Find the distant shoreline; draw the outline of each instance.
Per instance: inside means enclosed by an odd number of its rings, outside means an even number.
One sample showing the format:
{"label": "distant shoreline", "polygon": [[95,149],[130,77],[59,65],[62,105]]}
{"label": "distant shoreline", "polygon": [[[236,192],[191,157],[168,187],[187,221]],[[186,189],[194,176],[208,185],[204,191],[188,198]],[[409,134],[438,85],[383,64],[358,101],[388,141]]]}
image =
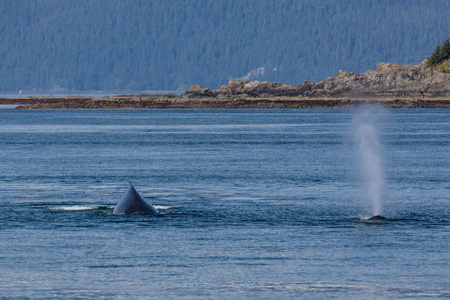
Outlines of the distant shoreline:
{"label": "distant shoreline", "polygon": [[330,77],[318,83],[307,81],[296,86],[292,86],[274,82],[248,81],[231,81],[217,89],[209,89],[196,84],[191,86],[184,94],[150,94],[97,96],[93,95],[79,96],[38,96],[11,98],[0,98],[0,104],[20,105],[14,109],[131,109],[135,108],[148,109],[269,109],[292,108],[353,108],[366,104],[372,104],[390,108],[450,108],[450,65],[445,71],[439,71],[429,67],[427,60],[423,60],[419,65],[401,65],[393,63],[379,63],[376,70],[369,70],[362,74],[340,71],[337,77]]}
{"label": "distant shoreline", "polygon": [[239,97],[222,99],[214,98],[187,98],[176,95],[166,94],[168,95],[131,95],[107,97],[78,97],[74,96],[62,97],[38,97],[16,98],[0,98],[0,105],[18,105],[13,109],[270,109],[303,108],[353,108],[368,104],[378,105],[388,108],[450,108],[450,98],[445,97],[433,98],[413,98],[403,97],[381,98],[319,98],[285,97],[256,98],[250,97]]}

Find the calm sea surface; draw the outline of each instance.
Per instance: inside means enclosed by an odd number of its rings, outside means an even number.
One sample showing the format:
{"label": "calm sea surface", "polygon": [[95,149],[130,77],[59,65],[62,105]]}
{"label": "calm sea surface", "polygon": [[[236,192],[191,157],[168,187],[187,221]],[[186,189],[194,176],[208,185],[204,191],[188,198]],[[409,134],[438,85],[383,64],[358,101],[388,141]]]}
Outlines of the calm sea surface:
{"label": "calm sea surface", "polygon": [[[382,214],[387,221],[368,221],[373,211],[360,179],[353,136],[356,110],[0,110],[0,298],[188,298],[255,299],[302,298],[319,299],[450,298],[450,114],[448,109],[408,109],[386,110],[376,126],[380,133],[382,170],[387,182],[382,194]],[[113,207],[126,193],[130,180],[141,194],[161,212],[160,216],[112,215]]]}

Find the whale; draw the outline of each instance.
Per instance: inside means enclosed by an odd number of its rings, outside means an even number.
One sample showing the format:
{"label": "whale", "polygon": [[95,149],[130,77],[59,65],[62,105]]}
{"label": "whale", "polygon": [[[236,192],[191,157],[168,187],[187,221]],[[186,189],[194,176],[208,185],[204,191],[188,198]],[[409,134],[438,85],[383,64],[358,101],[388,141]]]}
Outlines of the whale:
{"label": "whale", "polygon": [[155,207],[150,204],[143,199],[133,186],[131,182],[130,182],[128,191],[122,199],[116,206],[112,214],[118,215],[123,214],[148,214],[157,215],[158,213]]}
{"label": "whale", "polygon": [[380,215],[375,215],[369,218],[367,219],[370,220],[387,220],[387,218]]}

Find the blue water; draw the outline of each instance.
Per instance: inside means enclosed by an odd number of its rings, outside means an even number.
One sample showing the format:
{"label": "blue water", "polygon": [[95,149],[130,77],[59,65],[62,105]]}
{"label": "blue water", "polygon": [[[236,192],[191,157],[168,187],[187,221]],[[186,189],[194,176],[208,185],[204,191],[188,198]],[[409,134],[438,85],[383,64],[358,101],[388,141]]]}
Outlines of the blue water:
{"label": "blue water", "polygon": [[[372,214],[371,205],[359,176],[353,135],[357,110],[312,110],[0,110],[0,296],[6,298],[121,298],[320,299],[450,298],[450,117],[448,109],[408,109],[386,110],[379,127],[386,187],[383,191],[382,212],[388,221],[366,221]],[[125,195],[130,179],[143,197],[161,212],[160,216],[112,215],[114,205]]]}

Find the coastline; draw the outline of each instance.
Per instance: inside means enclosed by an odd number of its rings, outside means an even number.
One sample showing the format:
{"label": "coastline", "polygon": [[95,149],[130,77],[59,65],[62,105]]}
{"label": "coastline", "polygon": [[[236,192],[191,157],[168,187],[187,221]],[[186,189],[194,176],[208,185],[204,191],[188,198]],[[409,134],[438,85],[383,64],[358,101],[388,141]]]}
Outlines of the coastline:
{"label": "coastline", "polygon": [[197,84],[193,85],[183,94],[155,94],[96,96],[38,96],[11,98],[0,98],[0,105],[19,105],[14,109],[156,109],[270,109],[293,108],[353,108],[368,104],[378,105],[388,108],[450,108],[450,65],[446,70],[440,71],[428,66],[428,62],[425,58],[419,65],[401,65],[393,63],[379,63],[376,70],[369,70],[361,74],[342,71],[335,77],[330,77],[318,83],[307,81],[296,86],[292,86],[276,82],[248,81],[231,81],[217,89],[206,88]]}
{"label": "coastline", "polygon": [[75,96],[61,97],[50,97],[0,98],[0,105],[18,105],[13,109],[275,109],[298,108],[353,108],[368,104],[377,105],[389,108],[450,108],[450,97],[423,98],[415,97],[393,97],[381,98],[377,97],[357,98],[348,98],[320,97],[316,98],[298,97],[256,97],[244,97],[218,98],[214,97],[208,98],[188,98],[176,95],[166,94],[168,95],[132,95],[108,97],[79,97]]}

